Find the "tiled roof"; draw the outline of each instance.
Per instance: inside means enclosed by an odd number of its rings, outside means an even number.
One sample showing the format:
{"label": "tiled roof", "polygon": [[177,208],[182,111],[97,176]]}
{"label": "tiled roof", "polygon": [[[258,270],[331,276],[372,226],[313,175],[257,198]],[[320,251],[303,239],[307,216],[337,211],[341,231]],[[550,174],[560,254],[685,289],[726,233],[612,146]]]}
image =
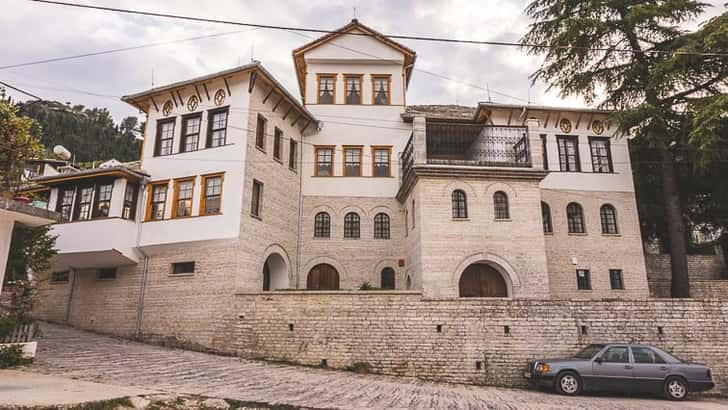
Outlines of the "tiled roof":
{"label": "tiled roof", "polygon": [[406,111],[402,115],[403,118],[411,118],[415,116],[423,116],[427,118],[459,120],[472,120],[476,107],[463,106],[459,105],[412,105],[406,107]]}

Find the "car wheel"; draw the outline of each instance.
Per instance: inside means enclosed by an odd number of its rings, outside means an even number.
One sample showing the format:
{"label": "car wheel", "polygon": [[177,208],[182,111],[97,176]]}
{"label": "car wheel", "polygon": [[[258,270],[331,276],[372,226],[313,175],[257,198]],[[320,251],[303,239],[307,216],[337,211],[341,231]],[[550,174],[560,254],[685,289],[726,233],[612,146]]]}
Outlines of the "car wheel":
{"label": "car wheel", "polygon": [[675,400],[684,400],[687,396],[688,392],[688,388],[687,384],[685,380],[679,377],[669,377],[665,382],[664,388],[664,392],[668,399]]}
{"label": "car wheel", "polygon": [[571,396],[579,394],[581,390],[581,385],[579,376],[575,372],[568,371],[558,374],[556,381],[556,389],[558,393]]}

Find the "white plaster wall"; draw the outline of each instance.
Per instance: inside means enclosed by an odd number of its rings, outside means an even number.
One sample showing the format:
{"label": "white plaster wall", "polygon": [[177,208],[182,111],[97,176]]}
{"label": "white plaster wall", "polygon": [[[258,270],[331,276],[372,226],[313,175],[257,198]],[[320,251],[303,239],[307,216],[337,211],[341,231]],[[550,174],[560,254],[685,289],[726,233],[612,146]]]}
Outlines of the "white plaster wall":
{"label": "white plaster wall", "polygon": [[[248,119],[249,98],[248,87],[249,74],[238,74],[228,79],[232,96],[227,95],[226,87],[222,79],[206,82],[211,99],[219,88],[226,91],[225,101],[218,107],[206,95],[202,86],[197,85],[202,97],[202,101],[194,112],[203,112],[198,151],[178,153],[182,131],[182,115],[191,114],[186,105],[187,99],[195,93],[194,86],[189,86],[181,91],[184,105],[174,108],[169,117],[176,117],[175,134],[173,144],[173,155],[153,157],[158,120],[165,118],[161,112],[163,104],[172,97],[167,92],[154,97],[160,112],[151,107],[147,121],[142,162],[143,169],[152,176],[152,181],[169,180],[168,192],[165,213],[165,220],[145,222],[142,227],[141,238],[142,246],[146,245],[239,237],[240,211],[242,204],[243,166],[246,155],[245,147]],[[222,199],[222,214],[213,216],[199,216],[199,207],[202,190],[200,175],[224,172]],[[192,218],[178,219],[171,219],[173,196],[173,179],[195,176]],[[207,110],[229,106],[226,140],[226,146],[204,149],[207,134],[208,120]],[[146,205],[148,190],[140,196],[140,202]],[[146,208],[142,208],[141,218]]]}
{"label": "white plaster wall", "polygon": [[58,235],[56,242],[56,247],[60,253],[67,253],[101,251],[116,249],[129,258],[135,258],[134,250],[136,238],[136,222],[117,218],[103,219],[56,224],[52,225],[51,234]]}
{"label": "white plaster wall", "polygon": [[[322,59],[331,60],[383,60],[381,59],[403,62],[404,58],[403,54],[397,50],[381,42],[370,36],[350,34],[344,34],[307,52],[304,58],[314,60]],[[353,30],[352,33],[362,33],[358,30]]]}

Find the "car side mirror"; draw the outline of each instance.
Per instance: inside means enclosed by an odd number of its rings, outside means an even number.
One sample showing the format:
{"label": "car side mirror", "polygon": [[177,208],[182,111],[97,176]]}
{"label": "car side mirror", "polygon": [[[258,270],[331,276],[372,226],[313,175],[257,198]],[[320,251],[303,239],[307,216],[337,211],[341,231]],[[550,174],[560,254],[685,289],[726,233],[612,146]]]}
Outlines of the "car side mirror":
{"label": "car side mirror", "polygon": [[603,360],[601,357],[598,357],[594,359],[595,362],[599,364],[602,364]]}

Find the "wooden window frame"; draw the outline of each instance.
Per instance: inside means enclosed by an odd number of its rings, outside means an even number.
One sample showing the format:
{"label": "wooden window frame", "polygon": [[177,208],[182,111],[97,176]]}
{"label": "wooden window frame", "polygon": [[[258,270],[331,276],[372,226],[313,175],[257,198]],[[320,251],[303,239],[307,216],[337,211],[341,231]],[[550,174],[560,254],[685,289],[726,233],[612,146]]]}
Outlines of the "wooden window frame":
{"label": "wooden window frame", "polygon": [[[227,145],[227,131],[229,123],[229,117],[230,113],[229,106],[225,106],[209,110],[207,111],[208,117],[207,132],[205,148],[215,148]],[[226,116],[225,128],[215,129],[213,120],[214,116],[218,114],[224,112]],[[221,144],[213,146],[212,143],[213,131],[223,130],[224,132],[223,140]]]}
{"label": "wooden window frame", "polygon": [[[152,221],[156,221],[165,220],[166,208],[166,203],[168,199],[169,189],[169,180],[164,180],[162,181],[155,181],[148,184],[147,189],[147,200],[145,216],[145,222]],[[162,218],[158,219],[152,219],[152,211],[154,186],[166,186],[167,190],[165,194],[164,206],[162,216]]]}
{"label": "wooden window frame", "polygon": [[[338,78],[338,74],[334,73],[316,73],[316,104],[329,105],[333,105],[337,104],[336,99],[337,95],[336,90]],[[320,82],[321,78],[333,78],[333,91],[332,89],[333,96],[332,103],[320,103]]]}
{"label": "wooden window frame", "polygon": [[[383,106],[392,105],[392,74],[370,74],[372,94],[371,92],[371,105],[379,105]],[[375,80],[379,79],[386,79],[387,81],[388,92],[387,93],[387,104],[376,104],[375,94],[376,96],[375,81]]]}
{"label": "wooden window frame", "polygon": [[[262,202],[264,187],[264,183],[256,179],[253,178],[251,188],[251,198],[250,215],[255,218],[262,219]],[[258,192],[257,201],[254,200],[255,194],[254,196],[256,186],[258,186]]]}
{"label": "wooden window frame", "polygon": [[277,161],[282,163],[282,155],[283,147],[282,143],[284,138],[283,135],[283,131],[275,125],[274,130],[273,153],[273,158]]}
{"label": "wooden window frame", "polygon": [[[256,119],[255,140],[255,147],[263,152],[266,152],[266,144],[268,119],[264,116],[258,112]],[[261,119],[262,121],[262,131],[260,131]],[[259,144],[259,137],[261,138],[260,140],[261,144]]]}
{"label": "wooden window frame", "polygon": [[289,140],[289,152],[288,165],[290,170],[297,172],[298,142],[291,137]]}
{"label": "wooden window frame", "polygon": [[[93,219],[96,188],[95,184],[88,184],[86,185],[81,185],[77,187],[74,206],[74,210],[73,221],[87,221]],[[82,201],[83,197],[82,195],[84,190],[88,189],[92,190],[88,201]],[[81,218],[81,207],[86,204],[88,205],[88,214],[83,218]]]}
{"label": "wooden window frame", "polygon": [[[371,167],[372,165],[371,174],[372,177],[378,177],[383,178],[392,176],[392,151],[393,147],[390,145],[376,145],[371,147]],[[388,172],[386,176],[375,176],[376,162],[376,152],[379,151],[384,151],[384,150],[388,151],[387,156],[388,154]]]}
{"label": "wooden window frame", "polygon": [[[344,80],[343,85],[344,83],[344,105],[363,105],[363,82],[364,74],[344,74],[343,76]],[[359,78],[359,104],[347,103],[347,80],[351,78]]]}
{"label": "wooden window frame", "polygon": [[[224,172],[217,172],[215,173],[206,174],[201,176],[201,180],[200,203],[198,215],[201,216],[208,216],[223,215],[223,206],[224,184]],[[215,213],[206,213],[207,198],[207,181],[210,179],[216,178],[219,177],[221,181],[220,186],[220,203],[219,212]]]}
{"label": "wooden window frame", "polygon": [[[613,161],[611,151],[611,139],[608,137],[601,137],[591,136],[588,138],[589,142],[589,148],[592,165],[592,172],[597,173],[614,173]],[[607,153],[606,157],[607,161],[608,171],[597,170],[595,159],[604,158],[601,156],[595,156],[594,147],[594,143],[597,141],[606,143],[606,149]]]}
{"label": "wooden window frame", "polygon": [[[172,208],[171,219],[177,219],[188,218],[193,216],[194,197],[195,183],[196,178],[194,176],[188,177],[178,178],[173,180],[173,199]],[[182,216],[177,215],[178,210],[179,194],[179,184],[188,182],[192,182],[192,196],[189,198],[190,202],[190,215]]]}
{"label": "wooden window frame", "polygon": [[331,175],[325,176],[324,174],[323,177],[331,177],[335,176],[335,159],[336,145],[314,145],[314,176],[320,176],[318,170],[319,169],[318,164],[318,151],[326,149],[331,151]]}
{"label": "wooden window frame", "polygon": [[[199,150],[200,138],[202,134],[202,113],[195,113],[182,116],[181,133],[179,149],[179,153],[189,152],[193,152]],[[187,122],[194,119],[199,119],[199,124],[198,131],[196,135],[197,140],[194,149],[188,150],[186,148],[187,137],[190,136],[195,135],[194,133],[188,134],[187,131]]]}
{"label": "wooden window frame", "polygon": [[[114,181],[108,181],[104,183],[99,183],[95,184],[94,190],[94,194],[92,214],[92,219],[98,219],[108,218],[110,213],[113,195],[114,187]],[[101,189],[104,187],[110,187],[108,199],[102,201],[100,199]],[[107,215],[101,215],[99,205],[104,202],[108,204],[108,208]]]}
{"label": "wooden window frame", "polygon": [[[121,215],[122,219],[130,220],[132,221],[136,220],[136,215],[138,204],[138,197],[139,189],[138,185],[130,183],[128,180],[124,190],[124,196],[122,202],[122,211]],[[127,193],[131,187],[132,192],[132,196],[130,201],[127,200]],[[128,216],[125,216],[126,212],[126,209],[129,209]]]}
{"label": "wooden window frame", "polygon": [[[153,156],[155,157],[162,156],[166,156],[174,154],[173,150],[174,144],[174,137],[176,130],[176,116],[171,118],[166,118],[158,120],[157,124],[154,149]],[[161,143],[163,139],[161,137],[163,125],[167,124],[172,123],[172,134],[171,138],[166,138],[163,140],[170,140],[170,152],[166,154],[161,154],[160,150],[162,145]]]}
{"label": "wooden window frame", "polygon": [[[341,147],[343,152],[342,169],[342,176],[349,177],[361,177],[363,174],[363,145],[345,145]],[[359,151],[359,171],[358,175],[347,175],[347,166],[346,155],[348,151]]]}
{"label": "wooden window frame", "polygon": [[[559,155],[559,159],[560,171],[565,172],[581,172],[581,164],[579,148],[579,140],[578,136],[570,135],[557,135],[557,150]],[[572,141],[575,143],[575,159],[576,169],[569,169],[568,155],[566,154],[566,158],[565,162],[562,161],[561,146],[562,140],[564,143]]]}
{"label": "wooden window frame", "polygon": [[[59,188],[56,201],[56,212],[60,213],[62,218],[62,222],[69,222],[73,220],[73,210],[75,202],[76,190],[76,186],[72,187],[63,187]],[[63,200],[64,200],[66,192],[70,192],[70,203],[64,204]],[[68,208],[68,218],[63,217],[63,208]]]}

